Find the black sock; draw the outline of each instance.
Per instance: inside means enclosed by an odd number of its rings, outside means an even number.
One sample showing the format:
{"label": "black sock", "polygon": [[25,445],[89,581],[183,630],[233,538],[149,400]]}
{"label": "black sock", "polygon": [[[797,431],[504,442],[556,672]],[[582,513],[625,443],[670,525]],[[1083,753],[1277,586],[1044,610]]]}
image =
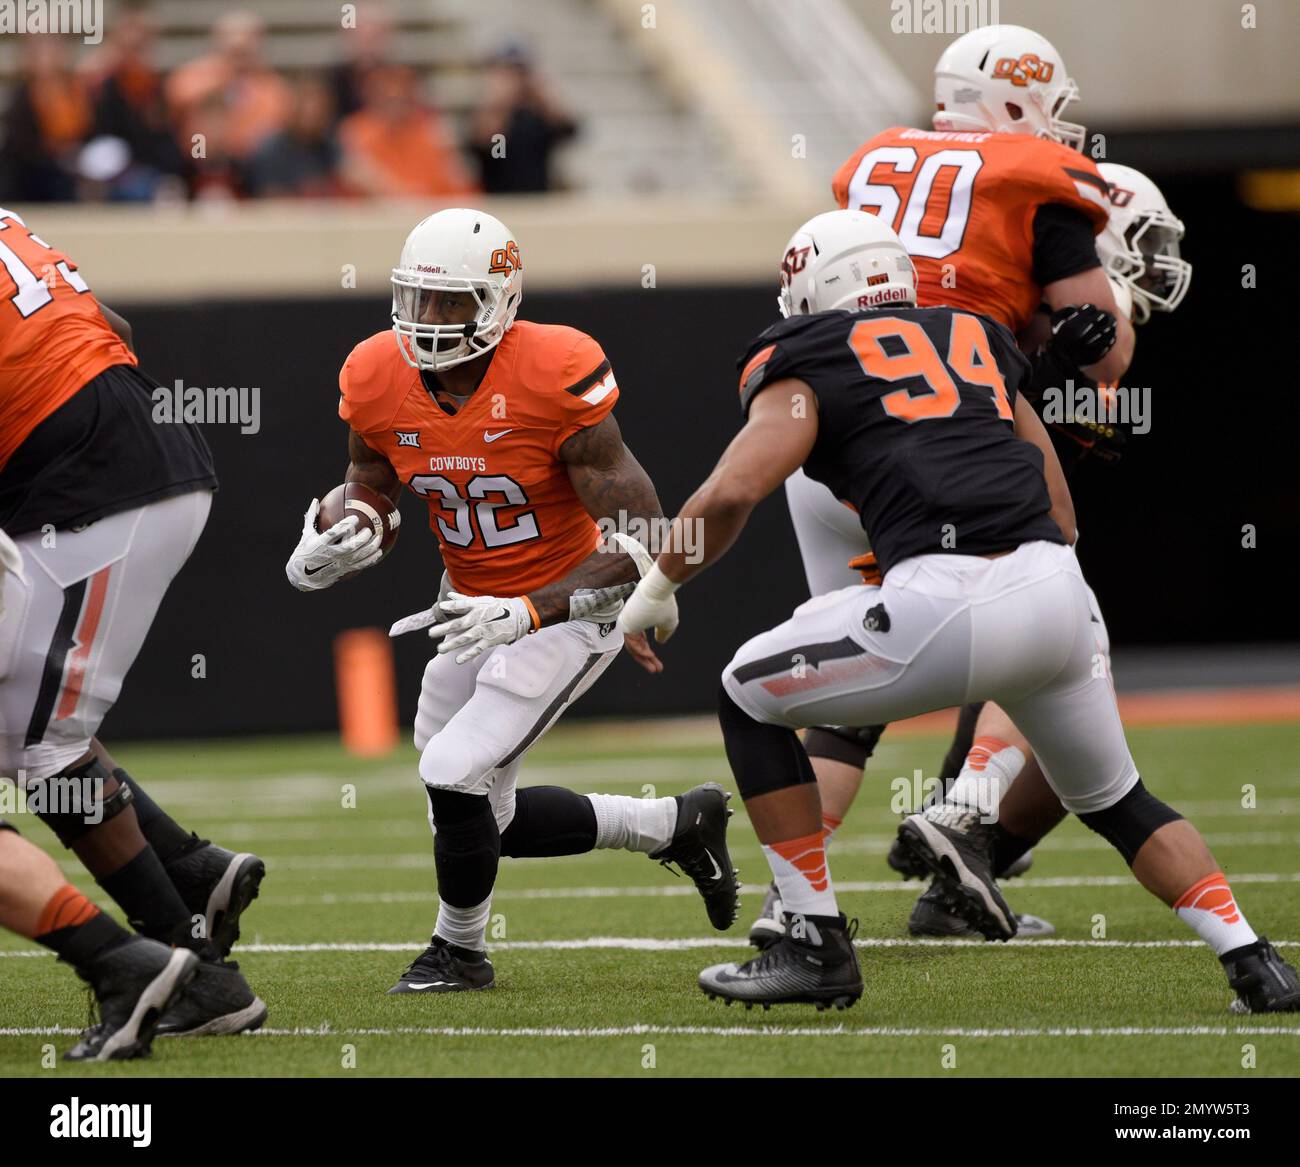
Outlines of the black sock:
{"label": "black sock", "polygon": [[147,845],[141,852],[112,874],[96,878],[99,884],[125,912],[131,925],[143,935],[169,943],[199,949],[206,943],[202,937],[193,937],[193,916],[168,876],[156,853]]}
{"label": "black sock", "polygon": [[471,795],[429,787],[427,791],[435,828],[435,859],[439,897],[454,908],[476,907],[489,897],[495,882],[501,847],[501,841],[492,808],[486,795]]}
{"label": "black sock", "polygon": [[181,828],[166,812],[162,810],[142,788],[135,778],[119,767],[112,772],[119,782],[131,787],[133,802],[141,832],[162,863],[166,865],[199,843],[197,837]]}
{"label": "black sock", "polygon": [[130,934],[105,913],[99,912],[85,923],[56,928],[33,939],[56,952],[61,959],[77,968],[85,968],[95,956],[132,938]]}
{"label": "black sock", "polygon": [[992,867],[995,874],[1000,877],[1011,865],[1034,846],[1034,842],[1015,835],[1006,830],[999,822],[992,825]]}
{"label": "black sock", "polygon": [[594,849],[597,836],[597,820],[594,807],[589,799],[566,788],[548,786],[527,788],[517,791],[515,816],[500,837],[501,855],[508,857],[543,857],[582,854]]}

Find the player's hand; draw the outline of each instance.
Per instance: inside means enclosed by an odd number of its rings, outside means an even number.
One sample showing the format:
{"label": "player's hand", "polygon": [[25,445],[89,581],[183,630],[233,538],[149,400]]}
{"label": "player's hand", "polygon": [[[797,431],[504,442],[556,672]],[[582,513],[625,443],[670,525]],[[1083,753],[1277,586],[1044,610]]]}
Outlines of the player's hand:
{"label": "player's hand", "polygon": [[1049,343],[1061,358],[1079,370],[1101,361],[1114,345],[1117,334],[1117,321],[1115,316],[1106,310],[1087,303],[1080,305],[1066,305],[1051,314],[1052,337]]}
{"label": "player's hand", "polygon": [[443,619],[429,629],[429,637],[439,640],[438,654],[457,652],[456,663],[465,663],[493,646],[513,643],[535,630],[532,608],[523,597],[503,598],[487,596],[469,596],[453,591],[436,605]]}
{"label": "player's hand", "polygon": [[663,671],[664,665],[651,646],[644,632],[640,632],[624,635],[624,645],[632,659],[650,674],[657,674]]}
{"label": "player's hand", "polygon": [[382,534],[372,527],[362,531],[357,531],[358,521],[356,515],[348,516],[322,533],[315,530],[320,501],[314,498],[305,515],[301,539],[286,564],[286,575],[292,585],[302,591],[319,590],[330,586],[346,575],[373,566],[382,556]]}
{"label": "player's hand", "polygon": [[656,641],[661,644],[666,642],[676,630],[679,620],[678,608],[675,595],[678,585],[669,580],[655,564],[640,581],[632,594],[626,601],[617,624],[626,637],[654,627]]}

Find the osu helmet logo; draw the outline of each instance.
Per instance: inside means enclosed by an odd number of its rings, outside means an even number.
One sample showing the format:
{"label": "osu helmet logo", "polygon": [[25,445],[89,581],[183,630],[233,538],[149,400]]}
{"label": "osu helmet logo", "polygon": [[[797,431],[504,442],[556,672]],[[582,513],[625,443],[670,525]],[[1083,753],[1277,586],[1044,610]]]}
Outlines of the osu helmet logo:
{"label": "osu helmet logo", "polygon": [[1015,58],[1009,57],[998,59],[995,64],[993,74],[994,79],[1007,79],[1015,86],[1026,87],[1031,81],[1046,82],[1050,81],[1054,73],[1054,64],[1040,59],[1037,55],[1031,53]]}
{"label": "osu helmet logo", "polygon": [[788,284],[793,276],[805,270],[807,257],[811,249],[810,245],[803,247],[791,247],[786,253],[781,264],[781,272],[783,283]]}
{"label": "osu helmet logo", "polygon": [[508,275],[513,272],[523,270],[519,250],[517,244],[514,240],[510,240],[504,248],[497,248],[491,253],[489,270],[489,274],[504,274]]}
{"label": "osu helmet logo", "polygon": [[1134,191],[1119,187],[1114,184],[1110,184],[1109,189],[1110,198],[1112,205],[1122,208],[1128,206],[1134,197],[1135,193]]}

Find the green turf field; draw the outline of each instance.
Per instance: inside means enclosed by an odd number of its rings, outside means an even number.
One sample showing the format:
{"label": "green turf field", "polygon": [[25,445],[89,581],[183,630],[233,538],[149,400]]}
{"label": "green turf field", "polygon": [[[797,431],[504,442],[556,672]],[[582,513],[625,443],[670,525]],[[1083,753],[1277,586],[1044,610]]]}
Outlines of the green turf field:
{"label": "green turf field", "polygon": [[[431,843],[411,754],[360,764],[321,738],[114,747],[117,757],[178,820],[230,847],[258,851],[269,873],[234,954],[270,1010],[266,1029],[254,1037],[159,1040],[151,1061],[87,1068],[43,1065],[45,1047],[67,1048],[86,1015],[85,992],[71,972],[21,938],[0,934],[0,1075],[419,1075],[1081,1075],[1268,1076],[1300,1074],[1300,1016],[1244,1019],[1227,1012],[1229,993],[1216,960],[1171,913],[1132,882],[1118,856],[1073,820],[1041,847],[1029,877],[1006,885],[1012,906],[1051,919],[1065,942],[919,944],[908,940],[904,925],[918,885],[898,882],[883,860],[895,823],[890,782],[919,768],[933,774],[947,744],[940,737],[885,737],[871,764],[863,794],[830,851],[843,909],[858,919],[866,993],[847,1013],[823,1013],[801,1006],[749,1012],[705,1000],[694,982],[699,967],[739,956],[767,874],[742,809],[732,821],[733,854],[745,883],[740,920],[728,935],[713,934],[691,886],[637,854],[606,852],[566,859],[502,860],[492,930],[498,987],[484,994],[388,997],[384,991],[427,940],[436,908]],[[1300,725],[1137,729],[1129,735],[1147,784],[1199,824],[1228,873],[1247,917],[1295,963],[1300,950]],[[711,724],[695,721],[559,727],[531,754],[524,781],[619,793],[674,793],[712,777],[733,786]],[[56,850],[74,883],[99,891],[41,825],[19,815],[27,836]],[[1242,785],[1254,786],[1255,809],[1242,807]]]}

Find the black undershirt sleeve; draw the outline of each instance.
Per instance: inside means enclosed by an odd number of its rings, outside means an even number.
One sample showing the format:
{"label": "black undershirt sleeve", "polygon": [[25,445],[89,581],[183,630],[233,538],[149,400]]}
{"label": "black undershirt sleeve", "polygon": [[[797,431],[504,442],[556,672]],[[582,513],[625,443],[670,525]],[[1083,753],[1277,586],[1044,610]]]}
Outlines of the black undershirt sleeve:
{"label": "black undershirt sleeve", "polygon": [[1045,204],[1036,211],[1033,224],[1032,270],[1033,281],[1040,287],[1100,266],[1095,244],[1095,235],[1092,221],[1081,212],[1061,204]]}

